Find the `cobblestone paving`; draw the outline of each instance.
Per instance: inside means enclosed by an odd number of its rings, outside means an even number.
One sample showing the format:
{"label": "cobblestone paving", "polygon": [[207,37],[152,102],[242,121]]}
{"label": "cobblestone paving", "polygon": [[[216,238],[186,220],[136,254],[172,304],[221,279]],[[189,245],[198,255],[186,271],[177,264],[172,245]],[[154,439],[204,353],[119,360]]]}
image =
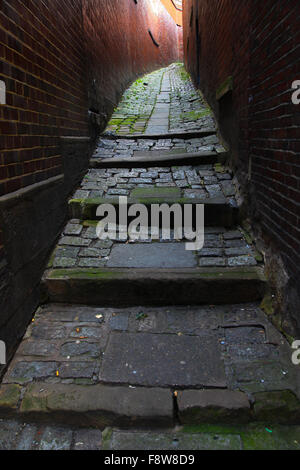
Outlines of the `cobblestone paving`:
{"label": "cobblestone paving", "polygon": [[161,69],[138,80],[125,92],[122,100],[117,109],[116,109],[108,126],[106,132],[118,134],[118,135],[134,133],[141,134],[145,132],[148,120],[150,119],[154,107],[156,103],[157,95],[160,91],[162,79],[165,72],[165,70]]}
{"label": "cobblestone paving", "polygon": [[116,135],[155,134],[165,133],[169,131],[180,132],[188,130],[202,130],[206,128],[215,128],[215,122],[211,112],[199,91],[195,89],[190,78],[184,69],[182,64],[173,64],[167,68],[152,73],[138,80],[127,90],[120,104],[114,113],[106,130],[106,134]]}
{"label": "cobblestone paving", "polygon": [[219,138],[215,135],[199,138],[191,138],[185,139],[181,138],[157,139],[115,139],[101,138],[92,159],[101,159],[117,157],[129,157],[145,155],[150,156],[157,154],[163,155],[166,154],[173,155],[185,153],[210,152],[219,153],[226,150],[219,142]]}
{"label": "cobblestone paving", "polygon": [[177,66],[171,69],[169,73],[171,86],[170,124],[169,127],[170,131],[183,131],[200,130],[204,128],[215,128],[215,122],[211,112],[204,100],[202,95],[195,88],[189,76],[182,67]]}
{"label": "cobblestone paving", "polygon": [[[92,222],[81,222],[77,219],[72,219],[65,228],[57,247],[54,252],[49,267],[58,268],[72,268],[76,267],[89,268],[112,266],[111,257],[118,246],[129,243],[126,241],[119,241],[118,232],[115,241],[110,240],[102,241],[98,239],[96,232],[96,224]],[[206,228],[204,248],[193,254],[195,261],[195,266],[206,267],[232,267],[255,266],[262,260],[255,247],[246,241],[244,233],[240,230],[229,231],[224,228]],[[132,263],[128,262],[129,250],[124,251],[124,256],[129,267],[149,267],[149,261],[156,262],[153,259],[149,260],[145,243],[154,245],[163,244],[163,250],[171,243],[176,244],[179,250],[174,249],[172,259],[163,257],[163,252],[160,256],[157,267],[186,267],[190,266],[190,253],[185,251],[184,245],[185,241],[174,239],[174,234],[171,230],[171,240],[163,240],[161,232],[159,241],[151,240],[150,235],[137,241],[129,241],[134,246],[141,245],[141,252],[134,257]],[[114,266],[124,266],[122,258],[117,258],[118,262],[114,262]],[[186,257],[187,264],[183,265]],[[133,249],[132,257],[136,249]]]}
{"label": "cobblestone paving", "polygon": [[221,166],[217,164],[216,166],[211,165],[191,166],[157,167],[150,167],[146,169],[139,168],[123,169],[119,168],[105,169],[92,169],[88,171],[81,184],[80,189],[75,192],[73,199],[105,198],[109,199],[118,196],[131,196],[136,195],[136,188],[177,188],[181,191],[178,194],[178,200],[182,197],[189,199],[203,199],[222,198],[230,204],[236,207],[236,202],[235,197],[236,189],[233,183],[231,173]]}

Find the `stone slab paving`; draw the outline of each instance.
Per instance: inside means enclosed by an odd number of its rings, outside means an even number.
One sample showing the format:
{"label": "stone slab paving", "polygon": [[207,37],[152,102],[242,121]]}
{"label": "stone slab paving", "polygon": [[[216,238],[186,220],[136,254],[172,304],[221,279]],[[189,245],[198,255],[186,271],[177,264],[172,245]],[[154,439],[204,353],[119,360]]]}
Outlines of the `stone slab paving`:
{"label": "stone slab paving", "polygon": [[[146,393],[148,387],[158,394],[164,404],[162,409],[172,408],[172,390],[218,389],[243,392],[252,405],[257,401],[258,416],[264,411],[271,413],[273,405],[278,413],[272,419],[280,419],[283,409],[286,418],[291,419],[288,412],[292,410],[295,419],[300,419],[299,406],[295,397],[298,393],[299,367],[293,365],[291,359],[292,351],[284,337],[271,325],[263,312],[254,304],[228,306],[151,308],[140,307],[117,309],[71,305],[50,304],[39,308],[4,378],[0,393],[0,409],[45,411],[45,401],[47,397],[47,409],[63,410],[73,406],[78,411],[94,409],[89,395],[98,397],[98,407],[117,407],[116,414],[125,412],[113,402],[104,401],[106,386],[124,384],[116,393],[125,396],[129,393]],[[240,404],[241,396],[201,397],[196,398],[199,414],[203,408],[207,411],[207,399],[212,407],[219,399],[219,407],[229,409],[228,402]],[[183,398],[185,404],[181,411],[195,408],[195,396],[178,398],[179,408]],[[130,400],[133,407],[143,402],[141,395],[138,400]],[[149,403],[149,409],[155,410],[159,401],[155,397],[155,403]],[[59,386],[69,388],[69,393],[59,392]],[[286,400],[279,392],[288,393]],[[264,401],[269,404],[265,409],[262,405]],[[54,387],[47,395],[47,387]],[[77,399],[72,398],[73,393],[78,394]],[[113,392],[109,388],[108,399]],[[59,398],[55,398],[55,393],[60,393]]]}
{"label": "stone slab paving", "polygon": [[299,426],[270,426],[261,424],[259,425],[234,427],[224,426],[211,426],[207,425],[190,428],[184,428],[181,430],[165,433],[139,431],[133,432],[114,429],[107,429],[103,436],[103,448],[109,450],[167,450],[171,451],[214,450],[300,450],[300,441],[299,436],[300,430]]}
{"label": "stone slab paving", "polygon": [[41,424],[28,424],[12,420],[0,419],[0,450],[64,451],[68,450],[83,451],[93,450],[97,451],[130,451],[134,450],[157,451],[173,451],[218,450],[300,450],[300,426],[290,426],[262,424],[243,426],[220,426],[206,425],[194,427],[176,428],[165,431],[122,430],[115,428],[107,428],[102,433],[99,429],[56,426],[49,426]]}
{"label": "stone slab paving", "polygon": [[202,332],[197,336],[166,334],[141,333],[137,335],[133,333],[120,333],[116,332],[111,335],[104,356],[100,374],[100,380],[110,383],[125,384],[144,386],[184,387],[191,388],[202,386],[211,387],[226,387],[224,364],[220,359],[218,333],[210,332]]}
{"label": "stone slab paving", "polygon": [[100,198],[113,199],[118,199],[118,196],[137,197],[142,198],[147,196],[144,190],[152,190],[150,196],[160,198],[159,190],[163,188],[170,188],[169,193],[163,194],[166,199],[173,194],[172,188],[179,189],[176,193],[177,199],[185,198],[191,202],[194,200],[203,200],[204,203],[217,198],[237,208],[236,195],[236,188],[232,178],[232,174],[221,165],[217,165],[182,166],[139,168],[127,168],[90,169],[82,180],[80,187],[73,195],[73,200],[83,200]]}
{"label": "stone slab paving", "polygon": [[198,434],[179,432],[160,433],[142,432],[141,431],[131,432],[119,430],[107,430],[104,435],[105,437],[103,447],[108,450],[147,450],[151,451],[160,450],[164,451],[171,450],[176,451],[207,450],[242,450],[242,445],[241,437],[237,434],[225,434],[221,435],[205,433]]}
{"label": "stone slab paving", "polygon": [[113,247],[112,249],[110,258],[107,263],[107,267],[144,268],[155,268],[198,267],[198,262],[197,257],[190,251],[186,251],[184,243],[154,243],[144,244],[120,244]]}
{"label": "stone slab paving", "polygon": [[102,434],[100,430],[90,428],[86,429],[51,426],[36,424],[28,424],[11,420],[6,420],[0,419],[0,450],[19,450],[23,451],[28,450],[46,451],[65,450],[102,450]]}

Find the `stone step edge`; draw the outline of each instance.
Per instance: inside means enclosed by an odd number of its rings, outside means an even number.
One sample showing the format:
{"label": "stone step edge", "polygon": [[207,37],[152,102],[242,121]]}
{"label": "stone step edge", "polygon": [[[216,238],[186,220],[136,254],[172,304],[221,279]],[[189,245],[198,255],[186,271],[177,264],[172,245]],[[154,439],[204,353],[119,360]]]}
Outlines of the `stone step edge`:
{"label": "stone step edge", "polygon": [[121,139],[129,140],[140,139],[152,139],[154,140],[159,139],[178,138],[183,139],[198,138],[205,137],[217,134],[218,130],[215,128],[205,128],[198,131],[189,131],[185,132],[179,131],[172,132],[172,131],[159,134],[155,133],[155,134],[151,133],[135,134],[126,134],[122,135],[109,132],[108,133],[104,133],[99,137],[112,140]]}
{"label": "stone step edge", "polygon": [[89,385],[65,384],[51,384],[43,382],[35,382],[26,387],[15,384],[3,384],[0,388],[0,418],[14,417],[28,423],[34,421],[76,425],[104,429],[108,427],[133,427],[137,428],[150,427],[170,427],[180,424],[186,426],[196,426],[202,424],[244,424],[252,422],[267,422],[271,424],[300,424],[300,401],[292,391],[288,390],[269,392],[259,392],[252,395],[250,400],[247,393],[237,390],[222,389],[188,390],[175,391],[169,388],[117,386],[112,386],[103,384]]}
{"label": "stone step edge", "polygon": [[[232,205],[227,201],[225,197],[219,198],[196,199],[180,197],[169,197],[164,195],[153,197],[141,194],[141,197],[128,197],[127,202],[128,206],[136,204],[143,204],[150,212],[152,204],[165,204],[169,205],[178,204],[182,207],[185,205],[191,205],[195,208],[197,204],[204,204],[205,208],[205,226],[223,226],[229,228],[239,223],[239,208]],[[96,214],[97,208],[101,205],[109,204],[115,207],[117,215],[119,208],[119,196],[111,198],[97,198],[71,199],[68,204],[69,216],[71,219],[92,220],[98,220]]]}
{"label": "stone step edge", "polygon": [[197,165],[206,164],[225,163],[228,155],[227,152],[207,152],[187,153],[164,155],[160,155],[151,156],[151,152],[149,152],[149,157],[145,156],[122,157],[104,158],[91,158],[90,163],[90,168],[113,168],[117,167],[124,168],[148,168],[154,166],[174,166]]}
{"label": "stone step edge", "polygon": [[48,269],[44,274],[41,285],[41,300],[56,303],[76,303],[86,305],[99,305],[116,307],[145,306],[181,305],[226,304],[261,301],[265,294],[267,281],[262,266],[240,268],[171,268],[167,269],[129,268],[104,268]]}

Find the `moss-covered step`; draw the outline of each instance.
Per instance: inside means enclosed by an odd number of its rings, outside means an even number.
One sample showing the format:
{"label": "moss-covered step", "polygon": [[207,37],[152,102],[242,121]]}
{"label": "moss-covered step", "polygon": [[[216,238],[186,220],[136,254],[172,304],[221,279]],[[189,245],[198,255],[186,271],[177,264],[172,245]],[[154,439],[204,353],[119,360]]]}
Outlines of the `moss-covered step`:
{"label": "moss-covered step", "polygon": [[[174,423],[173,416],[173,402],[171,390],[158,388],[131,388],[127,386],[113,386],[97,384],[93,385],[69,384],[52,384],[42,381],[30,384],[23,388],[23,393],[19,397],[19,402],[16,406],[14,402],[6,404],[5,413],[9,407],[9,415],[26,422],[42,422],[56,424],[94,427],[102,429],[108,426],[130,427],[134,426],[159,427],[172,427]],[[0,418],[8,415],[3,414],[0,400]],[[2,385],[0,389],[0,397],[4,386],[7,394],[7,386]],[[8,386],[13,389],[13,384]]]}
{"label": "moss-covered step", "polygon": [[150,166],[198,165],[205,164],[214,164],[220,162],[222,163],[226,161],[227,156],[227,152],[221,152],[219,153],[210,151],[206,151],[191,153],[180,153],[172,151],[168,152],[163,152],[156,154],[152,151],[147,152],[143,152],[143,154],[130,157],[97,158],[92,158],[90,161],[90,168],[112,168],[116,167],[125,168],[146,168]]}
{"label": "moss-covered step", "polygon": [[136,268],[101,268],[51,269],[45,272],[42,282],[43,298],[47,297],[50,301],[93,305],[98,304],[115,307],[139,305],[187,305],[243,303],[261,300],[264,294],[266,286],[266,281],[262,267],[250,267],[204,268],[156,269]]}
{"label": "moss-covered step", "polygon": [[[253,394],[251,398],[251,404],[247,394],[238,390],[189,390],[179,391],[177,395],[178,414],[182,425],[195,426],[205,423],[210,424],[238,424],[252,422],[268,423],[269,427],[275,424],[285,424],[300,425],[300,402],[298,397],[291,391],[283,388],[282,390],[261,392]],[[268,432],[272,432],[268,427]]]}
{"label": "moss-covered step", "polygon": [[[183,208],[184,205],[193,205],[193,220],[195,220],[196,208],[197,203],[205,205],[205,226],[223,226],[228,228],[232,227],[238,223],[239,212],[238,208],[228,202],[225,197],[199,198],[189,198],[181,196],[181,191],[177,188],[156,188],[150,189],[138,188],[133,190],[128,198],[128,206],[135,204],[141,204],[145,205],[150,215],[151,211],[151,205],[156,204],[156,205],[167,204],[171,206],[174,204],[179,204]],[[97,209],[100,205],[109,204],[114,205],[117,216],[119,212],[119,196],[107,198],[103,197],[97,198],[70,199],[69,204],[69,215],[71,219],[92,220],[98,219],[96,215]]]}

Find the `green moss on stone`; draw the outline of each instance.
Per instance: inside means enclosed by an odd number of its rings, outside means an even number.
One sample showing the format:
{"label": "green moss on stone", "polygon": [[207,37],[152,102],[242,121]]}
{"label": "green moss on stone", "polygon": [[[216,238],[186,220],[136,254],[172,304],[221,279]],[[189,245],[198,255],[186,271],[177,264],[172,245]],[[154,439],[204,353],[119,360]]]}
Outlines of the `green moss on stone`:
{"label": "green moss on stone", "polygon": [[281,390],[283,391],[263,392],[254,394],[255,401],[254,406],[254,414],[257,420],[268,422],[275,422],[279,424],[284,423],[292,423],[300,421],[300,404],[299,400],[294,393],[289,390]]}
{"label": "green moss on stone", "polygon": [[37,396],[33,393],[33,389],[34,385],[31,387],[30,385],[26,391],[25,395],[23,399],[20,408],[20,413],[39,412],[46,412],[47,410],[47,397],[43,397],[43,395]]}
{"label": "green moss on stone", "polygon": [[206,109],[201,110],[197,111],[192,111],[184,113],[181,115],[181,119],[186,119],[190,121],[196,121],[202,118],[211,114],[211,112],[208,108]]}
{"label": "green moss on stone", "polygon": [[256,250],[255,253],[254,258],[255,256],[255,260],[259,263],[263,263],[264,260],[263,255]]}
{"label": "green moss on stone", "polygon": [[97,220],[85,220],[81,222],[81,225],[83,225],[83,227],[96,227],[98,225],[99,221]]}
{"label": "green moss on stone", "polygon": [[112,428],[107,428],[103,431],[102,436],[102,449],[105,450],[109,450],[110,448],[110,443],[113,433],[113,432]]}
{"label": "green moss on stone", "polygon": [[19,385],[13,384],[3,384],[0,389],[0,409],[16,409],[21,395],[21,388]]}
{"label": "green moss on stone", "polygon": [[273,299],[271,293],[268,292],[265,296],[260,306],[261,309],[268,315],[272,315],[276,312],[275,311],[273,304]]}
{"label": "green moss on stone", "polygon": [[222,174],[226,173],[226,170],[224,166],[220,163],[216,163],[214,167],[216,172]]}
{"label": "green moss on stone", "polygon": [[136,198],[158,198],[158,199],[166,197],[180,197],[181,195],[181,191],[179,188],[167,187],[165,188],[135,188],[131,193],[131,197]]}
{"label": "green moss on stone", "polygon": [[56,256],[57,249],[56,247],[52,254],[49,260],[47,267],[47,269],[51,269],[53,265],[54,260]]}
{"label": "green moss on stone", "polygon": [[59,269],[53,270],[48,273],[48,279],[66,278],[77,279],[75,278],[85,279],[102,280],[111,279],[115,278],[119,276],[119,274],[108,269],[107,270],[99,268],[97,269],[92,268],[88,269]]}
{"label": "green moss on stone", "polygon": [[260,424],[258,425],[253,425],[245,430],[241,435],[244,450],[300,450],[300,444],[299,433],[300,429],[299,426],[285,426]]}
{"label": "green moss on stone", "polygon": [[191,434],[205,433],[212,434],[220,434],[224,435],[231,434],[239,434],[242,428],[238,426],[220,425],[200,424],[202,425],[188,426],[184,426],[181,432]]}

